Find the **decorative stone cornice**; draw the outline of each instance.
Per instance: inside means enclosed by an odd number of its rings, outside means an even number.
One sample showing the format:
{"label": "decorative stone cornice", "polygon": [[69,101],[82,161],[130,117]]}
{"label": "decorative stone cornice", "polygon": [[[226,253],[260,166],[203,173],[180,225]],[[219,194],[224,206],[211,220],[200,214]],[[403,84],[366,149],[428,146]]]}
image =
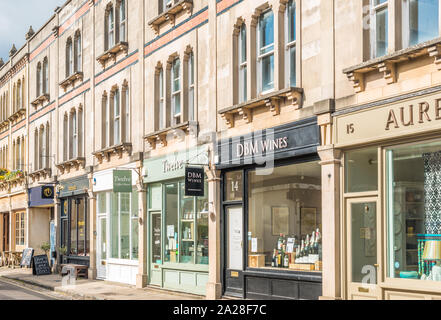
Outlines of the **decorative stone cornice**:
{"label": "decorative stone cornice", "polygon": [[83,73],[81,72],[75,72],[75,73],[68,77],[64,80],[59,83],[59,85],[62,89],[63,87],[64,92],[66,92],[68,87],[70,86],[74,87],[76,82],[79,81],[83,81]]}
{"label": "decorative stone cornice", "polygon": [[4,85],[7,82],[21,70],[22,70],[29,61],[29,55],[27,52],[21,59],[4,74],[0,79],[0,87]]}
{"label": "decorative stone cornice", "polygon": [[303,94],[303,89],[299,88],[291,87],[283,90],[273,92],[240,104],[223,109],[218,112],[224,120],[229,128],[233,128],[235,124],[234,119],[235,115],[239,115],[246,123],[251,123],[253,120],[253,109],[264,106],[268,107],[270,112],[274,116],[280,115],[281,106],[283,103],[299,108],[301,107]]}
{"label": "decorative stone cornice", "polygon": [[160,28],[163,23],[168,22],[173,26],[175,25],[176,16],[181,12],[185,11],[189,14],[191,14],[193,7],[193,0],[180,0],[179,2],[167,9],[162,13],[148,22],[148,25],[154,30],[155,34],[159,35]]}
{"label": "decorative stone cornice", "polygon": [[128,43],[126,42],[119,42],[111,48],[97,58],[97,60],[101,65],[104,69],[106,67],[106,63],[110,60],[113,60],[114,64],[116,62],[116,58],[119,53],[124,52],[127,56],[128,52]]}
{"label": "decorative stone cornice", "polygon": [[49,94],[42,94],[42,95],[38,97],[33,101],[30,103],[35,107],[33,108],[37,108],[39,105],[43,105],[45,102],[49,102],[50,101],[50,97]]}
{"label": "decorative stone cornice", "polygon": [[40,181],[41,178],[46,179],[46,178],[51,176],[51,172],[52,172],[51,168],[43,168],[45,169],[38,170],[31,173],[29,173],[29,177],[31,178],[33,182]]}
{"label": "decorative stone cornice", "polygon": [[97,159],[100,164],[102,163],[105,158],[108,163],[111,159],[111,156],[115,154],[121,159],[124,153],[128,154],[130,157],[133,148],[131,143],[122,143],[117,145],[106,148],[103,149],[92,153],[93,156]]}
{"label": "decorative stone cornice", "polygon": [[84,170],[85,166],[85,158],[81,157],[77,157],[79,158],[72,159],[61,163],[56,165],[56,166],[59,170],[61,174],[64,174],[65,172],[69,173],[72,168],[74,168],[78,171],[80,169],[80,165]]}
{"label": "decorative stone cornice", "polygon": [[178,136],[177,131],[180,130],[187,134],[194,135],[192,136],[197,136],[198,126],[198,122],[194,121],[188,121],[181,124],[171,127],[160,130],[144,136],[144,140],[148,143],[151,149],[155,149],[159,146],[165,147],[168,143],[168,138],[172,137],[174,138]]}
{"label": "decorative stone cornice", "polygon": [[16,121],[26,115],[26,109],[24,108],[22,108],[18,110],[10,116],[8,117],[8,121],[12,123]]}

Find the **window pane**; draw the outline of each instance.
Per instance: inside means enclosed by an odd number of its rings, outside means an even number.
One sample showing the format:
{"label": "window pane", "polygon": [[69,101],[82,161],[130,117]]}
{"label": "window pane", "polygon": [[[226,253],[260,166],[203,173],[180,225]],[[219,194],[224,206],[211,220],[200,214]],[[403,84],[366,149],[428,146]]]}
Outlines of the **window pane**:
{"label": "window pane", "polygon": [[262,91],[266,91],[274,88],[274,55],[273,55],[263,58],[261,63],[262,65]]}
{"label": "window pane", "polygon": [[77,219],[77,205],[75,200],[70,200],[71,206],[71,217],[70,221],[71,225],[71,249],[70,254],[73,255],[77,255],[78,253],[77,240],[77,226],[78,228]]}
{"label": "window pane", "polygon": [[289,54],[290,64],[290,85],[292,86],[296,86],[296,48],[295,46],[288,49],[290,50]]}
{"label": "window pane", "polygon": [[107,193],[100,193],[97,195],[98,209],[98,213],[106,213],[107,207]]}
{"label": "window pane", "polygon": [[244,24],[241,26],[240,33],[240,43],[239,47],[240,51],[240,63],[243,63],[247,61],[246,42],[246,27]]}
{"label": "window pane", "polygon": [[379,57],[384,55],[387,54],[388,44],[388,12],[387,8],[377,12],[376,15],[376,57]]}
{"label": "window pane", "polygon": [[242,103],[246,101],[247,99],[247,67],[245,66],[240,68],[240,72],[239,79],[240,83],[239,84],[240,95],[239,100],[240,100],[239,103]]}
{"label": "window pane", "polygon": [[357,192],[374,191],[378,190],[378,157],[377,148],[371,148],[367,149],[352,151],[345,154],[345,165],[346,175],[345,187],[346,192]]}
{"label": "window pane", "polygon": [[410,46],[415,45],[422,42],[430,40],[439,36],[439,27],[438,29],[439,21],[438,14],[439,0],[409,0],[409,4],[410,10],[409,14],[410,36]]}
{"label": "window pane", "polygon": [[111,258],[119,259],[119,255],[119,207],[118,194],[116,193],[112,193],[111,219],[110,224],[111,222],[111,236],[110,234],[111,241],[110,246],[111,244]]}
{"label": "window pane", "polygon": [[267,52],[272,51],[274,48],[273,43],[274,45],[274,19],[273,12],[271,11],[265,12],[267,13],[262,14],[259,25],[260,27],[260,53],[263,54]]}
{"label": "window pane", "polygon": [[181,215],[181,228],[182,232],[181,241],[181,252],[180,263],[194,263],[194,252],[195,230],[195,218],[194,197],[185,197],[185,187],[184,183],[180,183]]}
{"label": "window pane", "polygon": [[194,89],[192,86],[189,90],[189,111],[188,109],[189,115],[189,120],[194,120]]}
{"label": "window pane", "polygon": [[85,200],[83,199],[79,199],[78,208],[78,255],[85,256],[86,254],[85,242],[86,238],[86,221],[85,204]]}
{"label": "window pane", "polygon": [[[290,264],[299,263],[309,263],[314,264],[321,260],[320,238],[321,222],[321,166],[316,162],[312,162],[279,167],[275,168],[271,175],[260,175],[255,171],[250,171],[248,175],[249,180],[248,189],[249,209],[248,226],[248,266],[252,268],[283,268],[288,269]],[[317,266],[318,272],[321,267]]]}
{"label": "window pane", "polygon": [[292,0],[289,2],[288,9],[288,42],[291,42],[296,40],[296,13],[295,2]]}
{"label": "window pane", "polygon": [[180,94],[177,94],[173,96],[173,107],[174,116],[179,115],[181,112],[181,103]]}
{"label": "window pane", "polygon": [[139,239],[138,230],[139,229],[138,220],[139,213],[138,208],[138,192],[136,188],[134,188],[131,197],[132,208],[131,209],[131,242],[131,259],[133,260],[137,260],[138,258],[138,243]]}
{"label": "window pane", "polygon": [[388,258],[388,276],[392,278],[399,278],[441,281],[441,268],[438,263],[441,258],[441,193],[439,193],[441,160],[441,142],[437,141],[431,143],[407,145],[391,148],[386,151],[387,210],[388,222],[387,226]]}
{"label": "window pane", "polygon": [[158,185],[152,185],[149,190],[149,209],[151,209],[160,210],[162,207],[162,185],[160,184],[156,184]]}
{"label": "window pane", "polygon": [[130,200],[131,193],[120,193],[120,204],[121,208],[120,215],[120,223],[121,233],[120,237],[121,253],[121,259],[130,259],[130,230],[131,218],[130,206],[131,198]]}
{"label": "window pane", "polygon": [[208,184],[206,181],[204,188],[204,197],[198,197],[196,201],[196,216],[197,220],[196,241],[197,239],[196,246],[197,250],[196,255],[196,264],[203,264],[208,265],[208,219],[209,213],[208,190]]}
{"label": "window pane", "polygon": [[164,258],[165,262],[177,263],[179,258],[178,257],[178,207],[177,209],[178,201],[178,184],[176,183],[165,185],[166,210],[165,221],[166,231],[165,256]]}
{"label": "window pane", "polygon": [[243,172],[241,171],[236,171],[234,172],[229,172],[225,174],[225,183],[226,187],[225,200],[228,201],[241,201],[243,197]]}

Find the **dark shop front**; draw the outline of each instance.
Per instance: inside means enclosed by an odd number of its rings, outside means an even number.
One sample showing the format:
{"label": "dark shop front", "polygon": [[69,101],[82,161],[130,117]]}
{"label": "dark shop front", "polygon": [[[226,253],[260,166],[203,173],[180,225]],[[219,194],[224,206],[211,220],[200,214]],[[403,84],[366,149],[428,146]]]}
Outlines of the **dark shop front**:
{"label": "dark shop front", "polygon": [[60,201],[60,223],[61,263],[65,264],[67,263],[85,265],[89,266],[90,259],[89,257],[90,253],[89,238],[88,232],[89,228],[89,220],[88,197],[87,191],[89,187],[89,181],[86,175],[75,179],[60,182],[61,190],[59,195]]}
{"label": "dark shop front", "polygon": [[228,296],[253,299],[318,299],[322,292],[321,215],[321,171],[317,149],[320,144],[320,135],[316,117],[224,140],[217,144],[217,167],[222,173],[222,255],[223,295]]}

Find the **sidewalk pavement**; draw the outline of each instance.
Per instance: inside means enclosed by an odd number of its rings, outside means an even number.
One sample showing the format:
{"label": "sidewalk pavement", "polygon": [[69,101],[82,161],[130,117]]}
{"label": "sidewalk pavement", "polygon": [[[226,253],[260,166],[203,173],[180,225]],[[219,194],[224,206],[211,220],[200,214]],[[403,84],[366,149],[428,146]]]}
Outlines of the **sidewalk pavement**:
{"label": "sidewalk pavement", "polygon": [[96,280],[78,279],[74,285],[70,285],[62,286],[62,275],[56,274],[41,276],[36,276],[32,275],[32,269],[14,269],[2,267],[0,270],[0,278],[7,279],[27,285],[38,287],[61,294],[70,296],[76,300],[201,300],[205,297],[181,293],[172,292],[160,289],[150,288],[138,289],[134,286],[105,281]]}

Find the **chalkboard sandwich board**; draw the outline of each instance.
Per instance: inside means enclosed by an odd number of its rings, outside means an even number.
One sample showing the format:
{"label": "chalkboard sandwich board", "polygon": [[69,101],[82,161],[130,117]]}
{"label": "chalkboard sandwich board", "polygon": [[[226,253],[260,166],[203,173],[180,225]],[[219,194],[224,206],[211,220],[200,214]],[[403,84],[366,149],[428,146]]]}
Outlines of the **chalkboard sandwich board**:
{"label": "chalkboard sandwich board", "polygon": [[40,255],[38,256],[34,256],[33,259],[33,275],[48,275],[52,274],[47,255]]}
{"label": "chalkboard sandwich board", "polygon": [[34,253],[34,249],[32,248],[27,248],[23,250],[22,258],[20,263],[20,267],[31,267],[32,258]]}

